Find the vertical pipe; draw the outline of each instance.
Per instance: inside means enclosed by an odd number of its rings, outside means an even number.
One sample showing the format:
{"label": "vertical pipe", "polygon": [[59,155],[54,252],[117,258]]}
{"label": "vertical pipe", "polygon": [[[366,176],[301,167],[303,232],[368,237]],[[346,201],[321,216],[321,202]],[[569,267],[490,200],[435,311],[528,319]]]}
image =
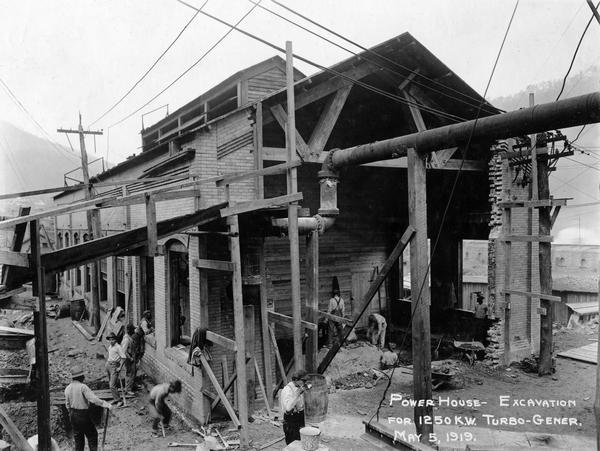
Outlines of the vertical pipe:
{"label": "vertical pipe", "polygon": [[[292,311],[293,325],[293,341],[295,368],[300,370],[304,365],[302,357],[301,303],[300,296],[299,238],[298,227],[298,203],[290,203],[288,207],[288,234],[290,245],[290,258]],[[291,162],[297,159],[295,145],[295,113],[293,60],[292,45],[291,41],[286,41],[286,71],[287,93],[287,112],[288,116],[287,127],[287,161]],[[297,193],[297,168],[288,169],[287,181],[288,194]]]}
{"label": "vertical pipe", "polygon": [[424,406],[415,406],[414,411],[414,418],[417,434],[421,434],[421,441],[425,443],[429,442],[434,427],[430,424],[423,424],[422,419],[426,416],[431,416],[433,412],[432,407],[427,405],[432,396],[431,373],[430,299],[430,289],[428,281],[427,205],[426,194],[426,179],[425,156],[417,154],[416,150],[411,148],[408,152],[408,191],[409,223],[416,231],[411,242],[410,248],[412,311],[413,318],[412,327],[413,383],[414,399],[418,401],[423,400]]}
{"label": "vertical pipe", "polygon": [[30,228],[30,233],[31,251],[34,268],[36,275],[34,279],[34,295],[37,295],[38,299],[36,341],[36,366],[38,370],[39,383],[38,388],[37,411],[37,423],[38,429],[39,449],[51,450],[50,409],[49,376],[48,361],[47,333],[45,301],[45,273],[44,269],[41,265],[41,250],[39,230],[39,224],[37,220],[29,222]]}

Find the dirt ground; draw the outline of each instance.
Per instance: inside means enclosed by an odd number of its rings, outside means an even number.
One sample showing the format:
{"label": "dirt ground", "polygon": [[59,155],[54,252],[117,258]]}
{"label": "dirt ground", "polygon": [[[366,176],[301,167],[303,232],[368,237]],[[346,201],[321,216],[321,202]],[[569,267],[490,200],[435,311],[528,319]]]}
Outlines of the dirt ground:
{"label": "dirt ground", "polygon": [[[456,373],[450,384],[434,392],[434,399],[447,397],[454,400],[476,400],[487,403],[480,407],[435,406],[434,416],[475,418],[477,426],[516,431],[528,430],[542,433],[595,435],[595,425],[592,407],[595,390],[595,365],[560,358],[556,358],[556,374],[542,378],[516,367],[492,369],[480,362],[471,367],[465,359],[446,359],[445,366]],[[409,397],[412,392],[412,377],[408,368],[396,367],[389,387],[387,377],[370,370],[379,366],[379,351],[371,345],[359,342],[344,348],[335,359],[326,374],[330,383],[328,419],[322,426],[323,440],[332,450],[368,450],[374,447],[359,439],[365,428],[360,422],[370,420],[375,414],[379,402],[384,399],[379,414],[380,423],[388,423],[388,417],[413,418],[413,407],[403,407],[398,403],[390,407],[390,395],[394,393]],[[69,317],[57,320],[49,319],[48,324],[51,387],[54,394],[60,395],[70,379],[70,367],[76,363],[84,366],[86,380],[93,389],[106,389],[107,385],[104,370],[104,345],[88,341],[73,326]],[[175,415],[171,429],[165,438],[151,437],[150,420],[145,407],[147,392],[143,387],[126,408],[114,409],[109,420],[105,450],[165,450],[170,442],[193,443],[203,440]],[[0,386],[0,401],[13,420],[27,437],[36,433],[35,406],[35,393],[26,385]],[[485,416],[531,418],[536,412],[544,416],[577,418],[577,425],[518,425],[486,426]],[[587,344],[598,336],[597,324],[593,326],[570,330],[560,329],[555,332],[556,352]],[[281,427],[264,419],[264,413],[257,412],[249,428],[251,445],[255,449],[283,435]],[[509,396],[513,399],[574,400],[575,406],[553,408],[500,406],[499,395]],[[52,421],[53,435],[63,450],[73,450],[72,441],[64,425],[64,408],[53,406]],[[0,366],[26,368],[27,360],[24,352],[12,353],[0,351]],[[220,432],[227,438],[236,438],[236,434],[230,431],[231,423],[220,423]],[[282,449],[284,442],[280,442],[266,450]]]}

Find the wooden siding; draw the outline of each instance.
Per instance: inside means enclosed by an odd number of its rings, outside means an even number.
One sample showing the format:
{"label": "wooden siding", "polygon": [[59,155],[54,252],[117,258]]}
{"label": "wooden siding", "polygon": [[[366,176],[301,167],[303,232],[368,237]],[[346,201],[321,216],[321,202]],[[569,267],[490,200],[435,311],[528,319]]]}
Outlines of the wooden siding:
{"label": "wooden siding", "polygon": [[286,86],[286,81],[285,72],[279,68],[275,67],[267,71],[248,80],[248,101],[253,103],[282,88]]}

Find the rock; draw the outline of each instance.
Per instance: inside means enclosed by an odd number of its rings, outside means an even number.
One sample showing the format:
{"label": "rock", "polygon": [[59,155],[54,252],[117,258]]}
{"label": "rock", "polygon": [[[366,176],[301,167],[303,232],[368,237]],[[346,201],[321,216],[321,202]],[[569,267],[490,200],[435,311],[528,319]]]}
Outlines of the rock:
{"label": "rock", "polygon": [[74,357],[78,355],[79,353],[79,351],[74,349],[71,350],[67,352],[67,357]]}
{"label": "rock", "polygon": [[102,353],[96,353],[96,359],[104,359],[104,354]]}

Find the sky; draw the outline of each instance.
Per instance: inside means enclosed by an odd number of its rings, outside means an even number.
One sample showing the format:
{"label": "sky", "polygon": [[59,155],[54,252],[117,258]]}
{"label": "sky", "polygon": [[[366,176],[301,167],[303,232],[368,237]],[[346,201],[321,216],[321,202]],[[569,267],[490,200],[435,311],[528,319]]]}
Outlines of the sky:
{"label": "sky", "polygon": [[[84,127],[104,130],[104,136],[88,141],[88,150],[117,163],[134,153],[139,153],[142,114],[168,104],[169,111],[173,111],[239,70],[277,54],[275,50],[233,31],[207,56],[167,91],[129,119],[114,125],[138,109],[181,74],[228,31],[227,27],[201,15],[197,16],[166,55],[126,99],[101,120],[95,121],[130,88],[174,39],[196,12],[176,0],[95,0],[9,1],[0,1],[0,78],[31,115],[25,114],[8,95],[4,86],[0,86],[0,118],[38,135],[47,135],[60,144],[69,146],[65,136],[56,132],[58,127],[75,128],[81,111]],[[407,30],[479,93],[483,95],[515,3],[508,0],[294,0],[280,0],[284,4],[368,48]],[[521,91],[531,84],[563,78],[591,12],[585,0],[521,0],[486,97],[491,99]],[[349,57],[348,53],[302,31],[256,7],[239,26],[281,47],[290,39],[296,53],[327,66]],[[582,44],[572,71],[572,75],[600,62],[597,44],[600,40],[600,24],[593,21]],[[208,0],[204,8],[208,12],[233,24],[254,6],[249,0]],[[262,0],[261,5],[323,33],[269,0]],[[148,126],[165,116],[166,107],[144,116],[144,124]],[[298,62],[297,67],[308,75],[318,70]],[[205,0],[189,0],[190,4],[200,8]],[[597,125],[588,136],[598,137]],[[581,199],[582,203],[591,201],[589,196]]]}

